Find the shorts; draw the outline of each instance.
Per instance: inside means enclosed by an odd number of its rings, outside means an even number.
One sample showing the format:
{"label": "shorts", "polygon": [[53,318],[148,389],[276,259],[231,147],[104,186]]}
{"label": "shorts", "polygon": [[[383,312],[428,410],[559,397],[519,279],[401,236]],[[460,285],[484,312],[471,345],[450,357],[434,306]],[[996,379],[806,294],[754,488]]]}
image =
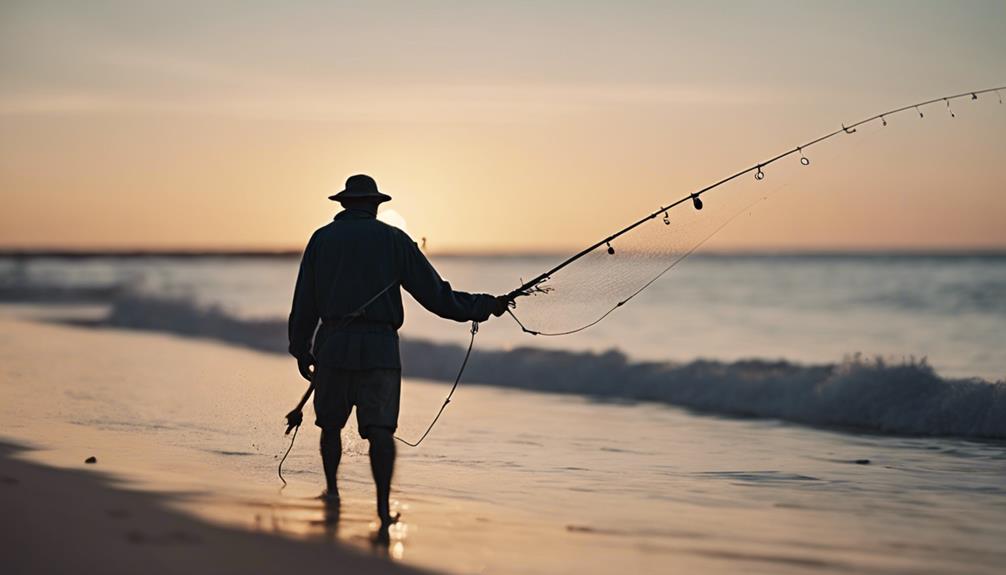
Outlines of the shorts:
{"label": "shorts", "polygon": [[335,368],[327,368],[318,364],[314,379],[315,386],[314,405],[317,426],[323,428],[337,428],[341,430],[347,423],[350,413],[355,405],[359,433],[362,438],[367,438],[369,427],[381,427],[394,432],[397,428],[400,403],[401,369],[350,370]]}

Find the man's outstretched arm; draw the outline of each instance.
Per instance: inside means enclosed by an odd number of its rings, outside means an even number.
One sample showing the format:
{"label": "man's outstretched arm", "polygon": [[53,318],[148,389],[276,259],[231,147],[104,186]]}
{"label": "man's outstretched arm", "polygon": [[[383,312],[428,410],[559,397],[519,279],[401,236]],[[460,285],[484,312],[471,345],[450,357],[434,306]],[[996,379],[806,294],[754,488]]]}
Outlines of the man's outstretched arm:
{"label": "man's outstretched arm", "polygon": [[313,236],[305,250],[298,275],[288,324],[289,352],[297,358],[301,373],[305,378],[310,380],[309,373],[305,373],[308,365],[313,365],[314,361],[311,352],[312,341],[319,319],[319,313],[315,293],[315,270],[313,242]]}
{"label": "man's outstretched arm", "polygon": [[505,300],[486,294],[474,294],[453,290],[450,284],[442,279],[416,244],[410,241],[405,241],[406,246],[402,276],[402,286],[427,310],[441,317],[461,322],[468,321],[485,321],[492,315],[500,316],[507,309]]}

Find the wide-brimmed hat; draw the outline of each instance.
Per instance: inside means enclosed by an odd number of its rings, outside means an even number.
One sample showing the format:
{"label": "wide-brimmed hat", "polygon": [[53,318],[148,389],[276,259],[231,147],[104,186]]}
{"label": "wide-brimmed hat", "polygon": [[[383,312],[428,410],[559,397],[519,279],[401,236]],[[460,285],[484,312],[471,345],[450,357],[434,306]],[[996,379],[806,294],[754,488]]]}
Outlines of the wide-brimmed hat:
{"label": "wide-brimmed hat", "polygon": [[391,196],[384,194],[379,191],[375,180],[367,175],[361,174],[350,176],[346,181],[345,189],[336,194],[328,197],[331,200],[340,201],[352,199],[373,199],[379,203],[391,200]]}

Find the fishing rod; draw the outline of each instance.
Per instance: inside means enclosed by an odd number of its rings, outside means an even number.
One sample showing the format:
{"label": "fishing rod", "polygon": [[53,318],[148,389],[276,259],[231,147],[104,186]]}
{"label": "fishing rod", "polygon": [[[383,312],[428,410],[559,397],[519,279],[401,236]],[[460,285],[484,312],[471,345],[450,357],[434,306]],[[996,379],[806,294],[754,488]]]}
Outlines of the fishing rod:
{"label": "fishing rod", "polygon": [[[520,297],[538,294],[546,294],[552,289],[543,285],[556,273],[602,246],[606,246],[608,254],[612,255],[616,252],[610,242],[663,214],[665,223],[669,223],[668,211],[689,201],[697,211],[703,208],[702,195],[744,175],[753,172],[756,180],[760,181],[765,178],[764,168],[788,156],[799,154],[802,166],[810,166],[810,159],[804,155],[804,150],[841,134],[854,134],[859,126],[879,120],[883,126],[887,126],[887,118],[914,109],[921,118],[925,118],[921,108],[935,103],[944,102],[952,118],[956,117],[950,102],[962,98],[977,100],[979,95],[994,92],[998,95],[999,104],[1003,103],[1001,90],[1006,90],[1006,85],[940,97],[882,112],[848,125],[842,124],[840,128],[802,144],[733,174],[687,195],[655,211],[584,249],[508,293],[506,297],[513,302]],[[556,333],[545,333],[527,328],[510,309],[507,310],[524,332],[534,335],[556,336],[572,334],[595,325],[614,310],[624,304],[650,285],[651,281],[627,298],[622,300],[597,320],[578,329]],[[689,255],[697,246],[681,257]],[[671,268],[667,267],[657,278]],[[511,307],[517,307],[512,302]]]}

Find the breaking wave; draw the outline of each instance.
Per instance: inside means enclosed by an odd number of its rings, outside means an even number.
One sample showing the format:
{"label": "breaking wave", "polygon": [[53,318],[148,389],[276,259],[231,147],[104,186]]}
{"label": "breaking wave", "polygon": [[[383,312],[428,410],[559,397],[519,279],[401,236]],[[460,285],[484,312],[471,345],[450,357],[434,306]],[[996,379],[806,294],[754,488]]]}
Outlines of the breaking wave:
{"label": "breaking wave", "polygon": [[[809,425],[852,428],[879,433],[990,438],[1006,438],[1006,381],[992,382],[976,378],[952,379],[941,377],[923,359],[893,363],[856,356],[836,364],[810,365],[756,359],[731,362],[700,360],[683,363],[634,361],[615,349],[604,353],[567,351],[522,347],[510,350],[475,350],[465,374],[464,382],[552,393],[577,394],[605,400],[658,402],[717,414],[777,419]],[[197,305],[186,299],[171,299],[117,292],[109,294],[110,310],[104,319],[87,322],[91,325],[154,331],[212,339],[268,352],[286,353],[286,321],[278,319],[249,320],[233,317],[220,308]],[[405,376],[452,382],[464,350],[456,345],[402,338],[401,349]]]}

